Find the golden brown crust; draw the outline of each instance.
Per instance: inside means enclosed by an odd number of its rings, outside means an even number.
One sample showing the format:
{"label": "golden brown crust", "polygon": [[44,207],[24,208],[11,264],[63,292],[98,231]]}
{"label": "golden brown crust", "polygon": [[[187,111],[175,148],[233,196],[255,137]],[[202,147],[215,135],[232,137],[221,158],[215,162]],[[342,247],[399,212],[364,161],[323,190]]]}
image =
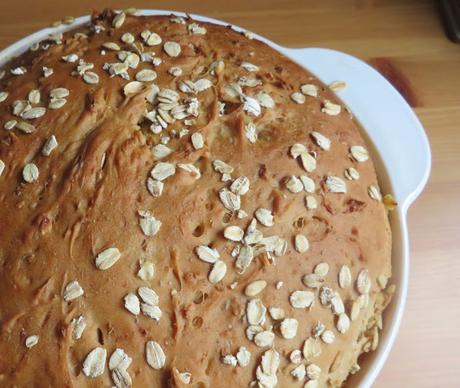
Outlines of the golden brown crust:
{"label": "golden brown crust", "polygon": [[[334,94],[305,70],[258,40],[251,40],[228,27],[198,22],[207,32],[191,29],[192,20],[172,23],[169,16],[127,17],[119,28],[113,28],[115,14],[110,11],[92,17],[95,24],[105,28],[99,33],[87,26],[65,34],[61,44],[48,40],[6,66],[0,90],[9,94],[0,105],[1,126],[13,119],[35,125],[34,133],[24,133],[20,128],[0,129],[0,159],[6,165],[0,177],[0,381],[2,386],[110,386],[113,382],[107,360],[120,347],[133,359],[127,370],[135,386],[186,386],[177,372],[190,372],[193,387],[247,386],[258,379],[257,367],[270,347],[259,347],[246,337],[248,301],[259,298],[266,307],[282,307],[287,318],[295,318],[299,324],[295,338],[285,339],[280,332],[280,321],[272,319],[267,311],[263,330],[275,332],[274,348],[281,357],[277,377],[279,387],[302,386],[309,378],[298,381],[289,374],[295,366],[289,359],[290,352],[303,346],[318,321],[336,336],[332,344],[321,343],[321,355],[300,363],[320,366],[319,386],[339,386],[356,367],[358,355],[374,347],[382,310],[389,300],[383,279],[391,276],[391,234],[383,203],[368,196],[369,185],[379,186],[371,159],[359,163],[350,156],[350,147],[365,144],[350,115],[343,107],[338,115],[327,114],[328,103],[340,104]],[[111,78],[104,64],[119,62],[119,52],[101,48],[105,42],[116,42],[122,50],[154,52],[163,62],[155,67],[149,60],[129,69],[130,82],[141,69],[153,69],[157,75],[154,85],[178,91],[181,102],[194,97],[200,102],[197,110],[189,99],[185,104],[191,115],[177,119],[159,132],[158,119],[148,120],[143,116],[158,105],[158,96],[152,101],[152,81],[125,97],[123,88],[129,81],[118,75]],[[283,255],[259,251],[242,275],[231,252],[240,244],[224,238],[225,227],[235,225],[246,230],[257,208],[266,208],[274,214],[274,226],[256,225],[265,237],[278,236],[287,243]],[[337,330],[338,315],[320,302],[321,287],[329,287],[341,296],[347,316],[360,293],[367,302],[344,335]],[[124,298],[145,285],[158,293],[161,318],[157,321],[143,314],[133,315],[124,306]],[[147,180],[157,163],[151,148],[162,141],[173,151],[160,161],[175,165],[175,174],[164,179],[164,190],[157,198],[148,193]],[[240,176],[248,177],[251,189],[240,198],[245,218],[224,208],[218,193]],[[196,247],[209,245],[218,251],[226,269],[224,278],[213,285],[208,279],[212,265],[197,258]],[[13,114],[13,102],[26,99],[32,89],[40,90],[40,102],[30,105],[48,108],[42,117],[27,120]],[[82,366],[89,353],[99,346],[108,352],[101,377],[87,378]],[[69,63],[61,59],[71,53],[93,65],[100,82],[88,85],[77,71],[78,61]],[[263,91],[273,98],[274,107],[262,107],[258,117],[244,109],[246,95],[252,97]],[[165,365],[157,371],[146,362],[146,343],[154,339],[165,352]],[[314,193],[292,192],[286,186],[290,176],[309,176],[315,183]],[[291,147],[299,142],[316,158],[316,170],[306,172],[299,157],[291,157]],[[301,280],[323,261],[330,266],[318,289],[307,287]],[[95,259],[103,250],[117,247],[122,256],[108,270],[97,269]],[[295,290],[314,292],[314,305],[308,309],[291,307],[290,296]],[[195,94],[179,91],[180,81],[208,79],[213,85]],[[60,86],[70,90],[63,107],[48,109],[50,92]],[[228,86],[242,77],[261,80],[260,86],[242,86],[242,96],[228,94]],[[143,280],[137,276],[141,261],[152,261],[156,270],[152,280]],[[226,365],[231,362],[241,346],[252,354],[247,367]],[[67,284],[76,280],[85,293],[70,301],[63,300]],[[254,280],[265,280],[266,288],[255,297],[245,296],[245,287]],[[154,46],[140,45],[143,30],[157,32],[163,42]],[[318,86],[318,96],[291,97],[304,83]],[[213,167],[214,160],[221,160],[234,168],[227,182]],[[140,227],[138,210],[151,212],[143,215],[150,228],[161,226],[156,234],[148,237]],[[356,279],[362,270],[369,270],[370,291],[356,289]],[[345,264],[351,271],[351,286],[339,288],[339,269]],[[297,253],[294,242],[297,234],[305,235],[310,243],[307,252]],[[167,41],[179,42],[181,50],[177,57],[170,57],[162,48]],[[82,314],[87,324],[80,339],[73,338],[75,321]],[[346,186],[346,193],[331,192],[331,177],[339,177]],[[47,157],[42,154],[42,146],[54,134],[58,144]],[[321,149],[311,132],[316,131],[330,140],[330,150]],[[343,171],[352,166],[359,172],[359,180],[346,180]],[[257,127],[257,140],[251,142],[246,133],[249,122]],[[136,48],[119,40],[127,31],[135,37]],[[305,196],[312,195],[318,202],[317,209],[306,209]],[[203,148],[192,145],[191,133],[202,133]],[[179,163],[195,165],[202,177],[179,167]],[[26,338],[37,334],[39,343],[29,348],[25,346]],[[35,181],[32,170],[22,171],[27,163],[33,163],[40,173]],[[9,73],[21,65],[28,71],[21,76]],[[182,68],[182,76],[170,75],[172,65]],[[251,72],[240,65],[246,61],[259,67]],[[53,69],[53,74],[45,78],[42,67]],[[179,138],[182,127],[190,132]],[[220,101],[226,106],[220,114]],[[299,105],[293,99],[306,100]]]}

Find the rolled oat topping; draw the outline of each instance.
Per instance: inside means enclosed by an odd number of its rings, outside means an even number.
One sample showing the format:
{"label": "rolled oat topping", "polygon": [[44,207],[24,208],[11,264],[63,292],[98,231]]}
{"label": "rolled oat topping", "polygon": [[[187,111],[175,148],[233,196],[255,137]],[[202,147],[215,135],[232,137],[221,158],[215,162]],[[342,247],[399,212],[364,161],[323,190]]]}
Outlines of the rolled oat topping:
{"label": "rolled oat topping", "polygon": [[33,163],[29,163],[24,166],[22,173],[23,178],[25,182],[30,183],[37,181],[37,180],[39,176],[39,171],[37,166]]}
{"label": "rolled oat topping", "polygon": [[[10,354],[26,354],[30,368],[49,361],[48,352],[71,360],[83,380],[122,388],[151,384],[201,385],[203,374],[211,386],[227,381],[236,386],[284,387],[294,384],[311,388],[327,384],[340,386],[348,374],[359,371],[356,361],[362,352],[376,350],[384,320],[381,315],[392,296],[389,226],[385,211],[396,207],[395,199],[381,193],[369,152],[348,111],[334,95],[347,85],[340,80],[325,86],[305,70],[254,38],[253,34],[178,16],[137,16],[135,8],[94,14],[90,22],[63,33],[56,29],[0,72],[0,157],[1,219],[7,227],[0,235],[2,315],[18,318],[11,325],[5,356],[12,365],[1,372],[3,385],[19,386],[30,375]],[[57,367],[49,373],[50,382],[67,379]],[[52,24],[58,26],[75,23],[71,16]],[[222,368],[203,370],[216,359]],[[40,306],[47,304],[45,322]]]}
{"label": "rolled oat topping", "polygon": [[99,376],[104,373],[106,358],[107,353],[105,349],[101,347],[97,347],[90,351],[86,357],[83,363],[83,369],[82,367],[83,374],[87,377],[94,378]]}
{"label": "rolled oat topping", "polygon": [[105,270],[110,268],[111,267],[120,259],[121,255],[120,251],[117,248],[113,247],[112,248],[108,248],[104,250],[98,254],[95,260],[96,267],[101,270]]}
{"label": "rolled oat topping", "polygon": [[25,346],[30,349],[31,348],[38,344],[39,340],[39,337],[36,335],[30,335],[32,336],[28,336],[25,341]]}
{"label": "rolled oat topping", "polygon": [[308,96],[315,97],[317,97],[318,93],[318,86],[313,84],[304,84],[303,86],[302,84],[300,89],[302,93]]}
{"label": "rolled oat topping", "polygon": [[165,364],[166,360],[166,356],[162,348],[158,342],[151,340],[146,343],[145,351],[146,355],[146,359],[149,366],[157,370],[163,368]]}

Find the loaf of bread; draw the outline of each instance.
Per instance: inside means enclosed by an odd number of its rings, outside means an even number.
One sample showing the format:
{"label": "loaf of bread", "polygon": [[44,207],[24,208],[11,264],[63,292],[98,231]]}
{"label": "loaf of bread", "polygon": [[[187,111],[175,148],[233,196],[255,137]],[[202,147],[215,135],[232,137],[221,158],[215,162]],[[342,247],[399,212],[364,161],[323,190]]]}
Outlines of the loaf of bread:
{"label": "loaf of bread", "polygon": [[308,387],[340,387],[358,370],[361,355],[377,348],[384,310],[391,298],[391,231],[373,163],[352,115],[334,94],[341,81],[328,88],[307,71],[249,34],[231,28],[174,16],[139,16],[108,10],[92,16],[90,23],[65,33],[54,33],[5,65],[0,75],[0,386],[5,387]]}

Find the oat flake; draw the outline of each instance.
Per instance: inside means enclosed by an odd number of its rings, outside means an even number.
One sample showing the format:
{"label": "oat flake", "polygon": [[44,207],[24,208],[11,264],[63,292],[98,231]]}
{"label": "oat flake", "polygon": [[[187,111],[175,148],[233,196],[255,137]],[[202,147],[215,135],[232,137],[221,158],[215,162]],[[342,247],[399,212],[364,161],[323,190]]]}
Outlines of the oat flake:
{"label": "oat flake", "polygon": [[130,312],[135,315],[138,315],[140,312],[140,302],[138,298],[135,294],[131,293],[128,293],[124,298],[124,307]]}
{"label": "oat flake", "polygon": [[58,146],[58,143],[56,137],[53,135],[46,140],[46,141],[42,148],[41,152],[43,156],[49,156],[54,149]]}
{"label": "oat flake", "polygon": [[305,360],[309,361],[314,358],[319,356],[321,353],[321,345],[318,339],[317,339],[310,337],[305,342],[303,348],[303,355],[305,359]]}
{"label": "oat flake", "polygon": [[202,134],[198,132],[196,132],[191,135],[191,141],[193,146],[195,150],[198,150],[204,147],[204,140]]}
{"label": "oat flake", "polygon": [[305,197],[305,204],[307,209],[310,210],[316,209],[318,206],[318,205],[317,201],[315,197],[311,195],[309,195]]}
{"label": "oat flake", "polygon": [[251,356],[251,353],[243,346],[241,346],[238,351],[236,355],[237,360],[240,367],[245,367],[249,364]]}
{"label": "oat flake", "polygon": [[316,187],[315,183],[313,179],[307,176],[300,176],[299,178],[301,181],[303,185],[304,190],[309,193],[314,193],[316,188]]}
{"label": "oat flake", "polygon": [[191,163],[178,163],[177,166],[178,168],[187,172],[196,179],[198,179],[201,177],[201,173],[200,170]]}
{"label": "oat flake", "polygon": [[150,173],[152,177],[153,178],[158,181],[162,181],[170,176],[174,175],[175,173],[175,167],[172,163],[158,162],[151,171]]}
{"label": "oat flake", "polygon": [[320,276],[314,273],[310,274],[305,275],[302,279],[302,283],[303,281],[304,285],[310,288],[317,288],[321,287],[324,282],[324,279]]}
{"label": "oat flake", "polygon": [[164,183],[162,182],[149,177],[147,180],[147,188],[149,192],[153,197],[157,197],[161,196],[164,187]]}
{"label": "oat flake", "polygon": [[164,367],[166,359],[165,353],[159,343],[155,341],[148,341],[146,344],[146,348],[145,350],[147,363],[154,369],[158,370]]}
{"label": "oat flake", "polygon": [[144,286],[145,287],[141,287],[138,289],[138,293],[141,298],[145,303],[149,305],[154,306],[158,305],[159,301],[159,297],[157,293],[152,289]]}
{"label": "oat flake", "polygon": [[161,227],[162,223],[147,211],[139,211],[139,225],[144,235],[149,237],[154,236],[158,233]]}
{"label": "oat flake", "polygon": [[30,335],[32,336],[28,336],[25,341],[25,346],[30,349],[31,348],[35,346],[38,343],[39,339],[38,335]]}
{"label": "oat flake", "polygon": [[297,143],[293,145],[292,145],[290,149],[290,155],[295,159],[302,154],[307,152],[307,148],[304,145]]}
{"label": "oat flake", "polygon": [[382,196],[379,189],[375,186],[374,185],[370,185],[368,188],[368,193],[371,198],[377,201],[381,201],[382,200]]}
{"label": "oat flake", "polygon": [[79,340],[81,337],[86,327],[86,321],[85,316],[81,315],[72,319],[71,323],[73,327],[73,331],[72,336],[73,340]]}
{"label": "oat flake", "polygon": [[139,93],[143,90],[144,86],[145,85],[141,82],[137,81],[131,81],[124,86],[123,91],[125,96],[129,96],[130,95]]}
{"label": "oat flake", "polygon": [[295,92],[290,95],[292,96],[290,96],[293,101],[298,104],[304,104],[305,102],[305,97],[302,93],[296,92]]}
{"label": "oat flake", "polygon": [[132,380],[129,374],[126,370],[120,369],[116,369],[112,370],[111,376],[113,381],[116,388],[127,388],[132,386]]}
{"label": "oat flake", "polygon": [[331,146],[331,142],[327,137],[320,133],[316,131],[312,131],[311,134],[312,138],[314,139],[316,144],[322,149],[326,151],[329,151]]}
{"label": "oat flake", "polygon": [[4,129],[10,131],[8,130],[12,130],[17,124],[17,120],[9,120],[7,121],[6,121],[4,125]]}
{"label": "oat flake", "polygon": [[306,375],[306,369],[305,365],[301,364],[302,365],[299,365],[290,372],[290,373],[296,380],[300,381],[304,379]]}
{"label": "oat flake", "polygon": [[48,106],[49,109],[56,110],[62,108],[67,102],[68,101],[64,98],[54,98],[50,100],[50,102]]}
{"label": "oat flake", "polygon": [[99,82],[99,75],[93,72],[88,71],[83,74],[83,79],[86,83],[91,84],[98,84]]}
{"label": "oat flake", "polygon": [[264,92],[260,92],[256,94],[255,97],[261,106],[269,109],[274,108],[275,104],[274,100],[273,99],[268,93]]}
{"label": "oat flake", "polygon": [[248,303],[246,309],[246,314],[249,324],[253,325],[257,325],[262,324],[265,322],[266,308],[260,299],[251,299]]}
{"label": "oat flake", "polygon": [[232,167],[226,163],[220,160],[214,160],[212,164],[213,164],[213,166],[214,170],[222,174],[230,174],[234,171],[233,167]]}
{"label": "oat flake", "polygon": [[141,279],[145,281],[148,281],[154,278],[155,269],[154,265],[151,261],[141,260],[139,264],[140,264],[140,268],[138,272],[137,271],[137,276]]}
{"label": "oat flake", "polygon": [[273,226],[274,222],[273,221],[273,216],[271,211],[265,208],[258,208],[255,212],[255,216],[259,222],[263,225],[267,227],[269,227]]}
{"label": "oat flake", "polygon": [[344,174],[345,178],[349,180],[357,180],[360,178],[360,174],[359,173],[355,168],[351,167],[350,167],[346,169],[345,168]]}
{"label": "oat flake", "polygon": [[297,333],[298,323],[297,319],[291,318],[286,318],[281,322],[280,327],[280,331],[282,335],[285,339],[291,339],[295,337]]}
{"label": "oat flake", "polygon": [[364,162],[368,160],[369,158],[369,153],[363,146],[357,145],[354,146],[350,147],[350,151],[351,155],[355,161],[360,162]]}
{"label": "oat flake", "polygon": [[230,189],[234,194],[239,195],[245,195],[249,190],[250,186],[250,182],[248,178],[244,176],[242,176],[237,178],[231,183]]}
{"label": "oat flake", "polygon": [[313,272],[317,275],[321,277],[324,277],[328,274],[329,270],[329,264],[325,262],[318,263],[315,267]]}
{"label": "oat flake", "polygon": [[84,361],[83,366],[83,374],[88,377],[93,378],[97,377],[103,374],[105,367],[106,357],[107,353],[105,349],[101,347],[96,347],[88,354]]}
{"label": "oat flake", "polygon": [[224,233],[224,237],[229,240],[237,242],[242,240],[243,236],[244,236],[244,232],[240,227],[231,225],[225,228]]}
{"label": "oat flake", "polygon": [[317,97],[318,93],[318,88],[316,85],[312,84],[304,84],[302,85],[301,85],[300,89],[302,93],[308,96],[315,97]]}
{"label": "oat flake", "polygon": [[167,54],[171,57],[178,57],[181,52],[181,47],[177,42],[167,41],[166,43],[165,41],[163,48],[166,53]]}
{"label": "oat flake", "polygon": [[196,23],[192,23],[187,26],[188,31],[192,34],[202,35],[206,34],[207,31],[205,27],[201,26]]}
{"label": "oat flake", "polygon": [[121,348],[117,348],[112,354],[109,360],[109,369],[112,370],[117,369],[121,370],[125,370],[130,366],[132,362],[132,358],[122,349]]}
{"label": "oat flake", "polygon": [[38,104],[40,101],[41,95],[39,90],[37,89],[32,89],[28,94],[28,99],[31,104]]}
{"label": "oat flake", "polygon": [[215,249],[209,247],[207,246],[201,245],[197,247],[196,246],[195,251],[200,260],[201,260],[208,263],[213,264],[219,260],[220,256],[219,252]]}
{"label": "oat flake", "polygon": [[298,193],[302,191],[304,187],[301,181],[298,177],[294,176],[291,176],[286,182],[285,184],[287,189],[291,192],[294,193]]}
{"label": "oat flake", "polygon": [[263,347],[272,346],[274,341],[275,335],[273,332],[269,331],[263,331],[255,335],[254,339],[254,343],[259,347]]}
{"label": "oat flake", "polygon": [[115,16],[112,21],[112,27],[116,28],[120,28],[124,23],[126,18],[126,14],[123,12],[121,12],[116,15]]}
{"label": "oat flake", "polygon": [[367,294],[370,292],[371,286],[371,281],[369,275],[368,269],[364,269],[359,272],[359,273],[356,280],[356,287],[359,293],[362,294]]}
{"label": "oat flake", "polygon": [[343,313],[339,315],[336,323],[336,327],[339,332],[343,334],[347,332],[349,328],[350,324],[350,320],[346,314],[344,313]]}
{"label": "oat flake", "polygon": [[64,289],[64,293],[63,296],[65,301],[70,301],[75,299],[83,295],[85,293],[84,292],[78,281],[75,280],[68,283],[67,284]]}
{"label": "oat flake", "polygon": [[247,285],[244,292],[246,296],[253,297],[257,295],[264,290],[268,283],[264,280],[255,280]]}
{"label": "oat flake", "polygon": [[161,309],[157,306],[153,306],[149,304],[145,303],[141,303],[141,310],[144,315],[156,321],[159,321],[162,315],[162,313]]}
{"label": "oat flake", "polygon": [[0,102],[1,102],[5,101],[8,97],[9,93],[4,91],[0,92]]}
{"label": "oat flake", "polygon": [[249,115],[256,116],[254,117],[260,116],[261,112],[261,106],[258,101],[254,98],[247,96],[242,95],[241,98],[242,102],[244,103],[243,108]]}
{"label": "oat flake", "polygon": [[297,234],[295,237],[295,249],[300,253],[305,253],[309,248],[309,243],[307,237],[301,234]]}
{"label": "oat flake", "polygon": [[311,380],[319,380],[319,379],[321,375],[321,368],[318,366],[314,364],[310,364],[306,367],[306,371],[307,377]]}
{"label": "oat flake", "polygon": [[190,384],[192,377],[191,373],[187,372],[180,372],[180,371],[176,369],[176,372],[180,381],[185,384]]}
{"label": "oat flake", "polygon": [[227,271],[227,266],[224,261],[220,260],[219,260],[214,263],[212,268],[209,274],[208,279],[210,283],[215,284],[221,281],[224,277]]}
{"label": "oat flake", "polygon": [[236,367],[237,365],[237,358],[234,356],[230,354],[226,354],[222,359],[222,363],[226,365],[233,366],[231,367]]}
{"label": "oat flake", "polygon": [[269,313],[272,319],[277,320],[281,320],[285,318],[285,313],[284,309],[277,307],[270,307],[269,309]]}
{"label": "oat flake", "polygon": [[339,282],[339,286],[342,288],[346,288],[350,286],[352,278],[351,277],[351,272],[349,267],[345,265],[344,265],[340,268],[338,282]]}
{"label": "oat flake", "polygon": [[113,266],[116,262],[120,259],[121,255],[120,251],[116,248],[115,247],[111,247],[104,250],[98,254],[95,260],[96,267],[101,270],[106,270]]}
{"label": "oat flake", "polygon": [[23,169],[22,174],[24,181],[28,183],[32,183],[38,180],[39,175],[39,171],[37,166],[33,163],[27,163]]}
{"label": "oat flake", "polygon": [[335,335],[333,331],[329,330],[326,330],[322,333],[321,338],[325,344],[331,344],[333,343],[335,339]]}
{"label": "oat flake", "polygon": [[332,91],[337,92],[344,91],[342,90],[346,89],[347,85],[345,81],[341,81],[337,80],[339,81],[333,81],[333,82],[329,84],[329,87]]}
{"label": "oat flake", "polygon": [[326,179],[326,186],[328,191],[332,193],[346,193],[347,191],[346,185],[344,181],[340,178],[335,176],[328,176]]}
{"label": "oat flake", "polygon": [[62,87],[58,87],[51,90],[49,94],[51,99],[60,98],[64,98],[69,96],[70,92],[67,88]]}
{"label": "oat flake", "polygon": [[289,298],[291,306],[295,308],[307,308],[313,305],[315,296],[313,292],[309,291],[296,291],[292,292]]}
{"label": "oat flake", "polygon": [[325,100],[322,107],[321,112],[328,114],[326,115],[334,116],[339,115],[341,111],[341,106],[332,102],[328,100]]}
{"label": "oat flake", "polygon": [[240,196],[233,193],[229,190],[226,188],[224,188],[219,191],[219,197],[221,201],[225,208],[231,211],[235,211],[240,209],[241,205],[241,203]]}
{"label": "oat flake", "polygon": [[302,167],[303,167],[305,171],[309,172],[313,172],[316,168],[317,162],[316,164],[316,159],[309,153],[307,152],[305,152],[300,155]]}

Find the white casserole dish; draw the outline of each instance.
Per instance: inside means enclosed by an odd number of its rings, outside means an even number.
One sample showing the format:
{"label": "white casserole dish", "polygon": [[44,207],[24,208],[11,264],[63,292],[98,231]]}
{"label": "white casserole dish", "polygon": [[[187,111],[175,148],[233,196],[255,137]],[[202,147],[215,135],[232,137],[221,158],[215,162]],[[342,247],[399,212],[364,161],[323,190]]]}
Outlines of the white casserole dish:
{"label": "white casserole dish", "polygon": [[[254,36],[309,70],[326,84],[339,80],[347,81],[348,87],[343,91],[338,93],[343,102],[349,107],[361,125],[365,136],[374,149],[373,156],[383,194],[392,193],[398,203],[397,208],[391,213],[390,218],[393,236],[393,249],[392,254],[393,276],[392,281],[396,286],[396,293],[392,302],[384,313],[384,325],[379,347],[365,359],[361,366],[361,371],[351,379],[349,386],[370,387],[378,374],[387,358],[399,328],[405,304],[409,277],[409,248],[407,224],[407,212],[409,207],[422,191],[428,179],[431,166],[431,154],[428,139],[420,122],[412,110],[403,98],[389,82],[375,70],[361,60],[340,52],[327,49],[315,48],[294,49],[280,46],[254,33]],[[0,52],[0,66],[4,65],[9,59],[22,53],[32,44],[43,39],[51,32],[68,30],[89,21],[89,15],[78,18],[72,25],[55,28],[46,28],[22,39]],[[139,14],[153,15],[173,13],[177,15],[187,17],[184,13],[162,10],[140,10]],[[229,23],[198,15],[190,15],[195,19],[225,25]],[[244,31],[244,29],[234,26],[235,30]]]}

